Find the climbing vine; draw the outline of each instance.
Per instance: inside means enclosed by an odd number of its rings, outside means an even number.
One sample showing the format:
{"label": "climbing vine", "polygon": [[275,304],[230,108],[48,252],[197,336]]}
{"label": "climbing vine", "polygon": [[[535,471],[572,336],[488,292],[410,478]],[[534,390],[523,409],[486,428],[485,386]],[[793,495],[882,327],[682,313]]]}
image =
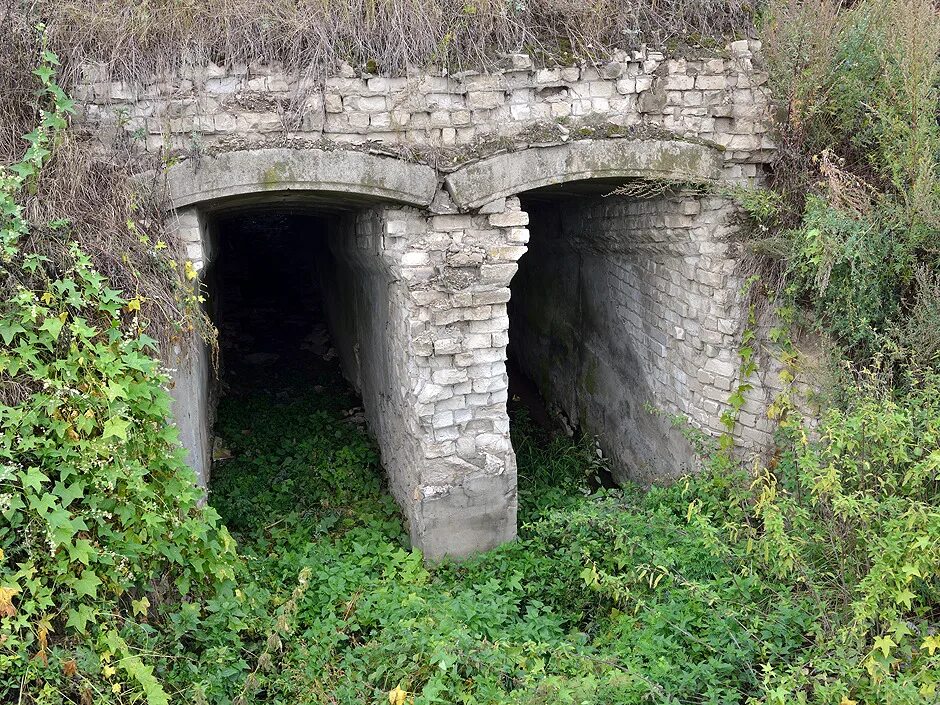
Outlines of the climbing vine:
{"label": "climbing vine", "polygon": [[[3,702],[35,702],[135,700],[138,694],[152,705],[170,702],[154,671],[162,665],[149,656],[150,634],[186,603],[194,607],[233,578],[234,544],[212,508],[199,508],[201,495],[179,449],[175,428],[167,422],[170,412],[165,375],[156,356],[155,344],[138,325],[139,302],[110,287],[76,243],[68,243],[70,222],[44,223],[39,230],[28,219],[22,201],[37,186],[67,124],[73,105],[54,81],[58,58],[43,45],[35,75],[39,83],[38,124],[25,138],[26,147],[20,160],[0,171],[0,237],[3,275],[11,293],[0,305],[0,389],[5,403],[0,409],[0,698]],[[66,248],[57,259],[22,249],[24,241],[53,231]]]}

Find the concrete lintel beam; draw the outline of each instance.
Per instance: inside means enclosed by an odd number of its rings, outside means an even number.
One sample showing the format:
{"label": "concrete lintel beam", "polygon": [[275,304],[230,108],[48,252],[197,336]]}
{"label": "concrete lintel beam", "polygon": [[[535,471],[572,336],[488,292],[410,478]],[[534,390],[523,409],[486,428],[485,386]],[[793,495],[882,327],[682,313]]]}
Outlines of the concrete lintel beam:
{"label": "concrete lintel beam", "polygon": [[435,171],[429,167],[389,157],[383,157],[352,150],[288,149],[258,149],[230,152],[183,163],[168,169],[167,177],[171,206],[176,208],[250,194],[304,191],[322,191],[424,207],[430,204],[438,188],[438,179]]}
{"label": "concrete lintel beam", "polygon": [[644,140],[609,139],[603,140],[578,141],[567,144],[542,147],[531,147],[518,151],[493,156],[465,166],[449,175],[444,182],[453,200],[462,210],[473,210],[500,198],[547,186],[569,182],[597,179],[635,178],[697,182],[711,182],[720,178],[722,159],[719,150],[700,144],[677,140]]}

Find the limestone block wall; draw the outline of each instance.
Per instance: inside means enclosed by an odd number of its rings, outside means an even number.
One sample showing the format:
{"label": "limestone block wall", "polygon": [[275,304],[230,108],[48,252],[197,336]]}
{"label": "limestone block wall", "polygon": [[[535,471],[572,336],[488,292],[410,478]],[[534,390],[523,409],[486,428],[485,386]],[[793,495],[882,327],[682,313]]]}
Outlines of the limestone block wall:
{"label": "limestone block wall", "polygon": [[505,353],[508,340],[508,285],[528,241],[527,218],[516,198],[499,200],[475,213],[440,212],[428,217],[423,234],[409,238],[402,273],[410,289],[411,334],[410,350],[415,366],[413,374],[419,437],[423,442],[424,458],[420,496],[421,510],[419,532],[439,539],[433,550],[441,552],[448,543],[462,553],[481,542],[492,546],[516,536],[516,462],[509,435],[509,421],[506,411],[508,380],[505,368]]}
{"label": "limestone block wall", "polygon": [[400,249],[388,241],[389,208],[376,205],[339,218],[329,232],[328,247],[332,260],[320,268],[326,311],[332,338],[339,354],[343,372],[362,397],[369,427],[379,444],[391,491],[406,510],[410,523],[415,524],[410,509],[414,506],[410,499],[420,482],[420,448],[418,434],[403,429],[414,416],[407,345],[409,333],[407,290],[402,284],[400,273]]}
{"label": "limestone block wall", "polygon": [[605,133],[590,132],[590,126],[606,122],[630,130],[660,130],[676,136],[706,140],[722,147],[731,179],[755,175],[733,170],[734,165],[768,162],[774,145],[769,133],[767,79],[758,59],[759,42],[739,41],[700,59],[668,58],[657,52],[644,50],[618,54],[612,61],[600,66],[538,67],[525,54],[510,57],[504,70],[485,74],[470,71],[452,75],[435,75],[423,70],[397,78],[358,72],[349,66],[322,82],[291,74],[278,65],[199,66],[177,75],[154,76],[139,84],[108,80],[104,67],[87,66],[84,81],[72,91],[79,104],[79,118],[106,140],[121,134],[137,140],[151,151],[167,150],[194,155],[272,145],[283,146],[322,143],[406,153],[419,159],[425,149],[434,149],[434,165],[446,170],[467,159],[500,147],[500,140],[515,138],[525,143],[543,144]]}
{"label": "limestone block wall", "polygon": [[516,199],[498,204],[500,212],[476,215],[426,215],[413,208],[378,206],[344,217],[330,233],[331,265],[323,268],[330,323],[346,374],[362,395],[369,425],[378,440],[392,491],[405,510],[412,539],[429,557],[467,553],[501,543],[515,536],[516,492],[515,464],[505,406],[508,380],[505,370],[507,284],[515,269],[514,261],[524,250],[526,217]]}
{"label": "limestone block wall", "polygon": [[[615,476],[645,483],[690,471],[694,460],[688,443],[669,416],[681,415],[706,432],[721,433],[719,417],[739,376],[735,339],[742,325],[738,300],[741,277],[736,272],[728,238],[732,208],[726,200],[689,194],[646,198],[621,197],[535,201],[526,205],[532,219],[532,239],[512,289],[510,336],[512,353],[520,366],[575,423],[598,436],[605,451],[612,457]],[[741,419],[753,430],[749,442],[770,431],[769,422],[753,414]]]}

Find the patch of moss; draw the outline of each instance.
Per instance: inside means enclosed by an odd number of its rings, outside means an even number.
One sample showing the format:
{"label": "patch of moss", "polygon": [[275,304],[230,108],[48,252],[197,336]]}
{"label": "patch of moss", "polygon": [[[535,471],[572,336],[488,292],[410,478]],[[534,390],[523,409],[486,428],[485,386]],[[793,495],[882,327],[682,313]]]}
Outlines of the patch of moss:
{"label": "patch of moss", "polygon": [[261,184],[263,189],[268,190],[275,189],[284,182],[292,179],[288,163],[278,161],[262,174]]}
{"label": "patch of moss", "polygon": [[596,359],[592,357],[587,362],[584,368],[582,378],[582,386],[591,396],[597,392],[597,380],[598,364]]}

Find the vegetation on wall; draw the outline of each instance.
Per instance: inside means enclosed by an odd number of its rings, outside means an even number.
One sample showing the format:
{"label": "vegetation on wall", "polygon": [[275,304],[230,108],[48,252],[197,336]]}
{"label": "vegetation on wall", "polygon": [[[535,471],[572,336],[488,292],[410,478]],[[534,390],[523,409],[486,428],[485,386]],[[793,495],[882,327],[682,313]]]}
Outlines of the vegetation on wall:
{"label": "vegetation on wall", "polygon": [[746,34],[750,25],[750,5],[743,0],[667,0],[658,2],[611,0],[391,0],[366,1],[360,0],[210,0],[202,2],[62,0],[37,2],[56,47],[70,56],[103,61],[117,74],[130,75],[187,64],[199,66],[208,61],[249,64],[253,61],[282,61],[294,70],[317,76],[335,70],[342,61],[375,73],[397,73],[431,64],[455,70],[494,65],[505,52],[529,51],[548,59],[569,62],[606,54],[613,48],[638,48],[643,41],[656,45],[681,41],[719,45],[731,35]]}
{"label": "vegetation on wall", "polygon": [[812,311],[815,324],[833,337],[854,361],[864,361],[894,345],[909,353],[919,365],[937,363],[939,320],[936,316],[940,249],[940,124],[937,119],[940,108],[940,24],[935,3],[921,0],[871,0],[847,10],[827,0],[798,3],[774,2],[768,11],[765,50],[774,89],[785,110],[772,189],[757,217],[767,236],[780,241],[766,249],[789,253],[784,270],[789,291],[797,303]]}
{"label": "vegetation on wall", "polygon": [[[593,490],[598,461],[591,442],[548,438],[523,418],[515,419],[523,520],[519,541],[466,562],[429,567],[407,545],[399,514],[382,485],[374,447],[341,413],[352,403],[344,389],[325,379],[320,392],[288,398],[262,393],[221,407],[219,428],[235,456],[217,471],[211,507],[202,507],[171,427],[156,343],[171,344],[192,325],[198,298],[174,243],[162,240],[159,201],[121,178],[134,154],[115,150],[103,164],[66,126],[71,104],[56,82],[57,59],[43,41],[70,45],[71,56],[124,57],[134,69],[167,56],[161,47],[195,47],[197,58],[266,59],[299,47],[306,62],[328,45],[327,34],[306,35],[312,17],[339,23],[372,17],[355,36],[338,29],[328,62],[350,58],[394,67],[432,55],[453,25],[447,56],[527,45],[538,21],[573,45],[636,28],[607,5],[546,3],[431,6],[414,56],[404,56],[392,38],[424,4],[377,3],[347,11],[329,2],[307,5],[142,3],[40,5],[51,25],[44,34],[14,12],[0,94],[0,275],[0,702],[35,703],[583,703],[916,703],[937,701],[940,672],[940,284],[938,280],[940,127],[940,23],[935,5],[919,0],[870,0],[847,7],[821,0],[773,3],[759,14],[775,92],[786,108],[771,188],[743,199],[756,224],[751,244],[767,264],[762,279],[786,319],[816,328],[832,341],[840,374],[818,426],[806,427],[789,390],[771,408],[781,425],[771,462],[741,469],[722,448],[706,455],[704,473],[668,488]],[[676,33],[737,28],[738,6],[657,5],[635,17],[690,13]],[[298,33],[271,32],[245,14],[259,11]],[[787,358],[784,381],[792,381],[793,350],[783,325],[775,330]]]}

